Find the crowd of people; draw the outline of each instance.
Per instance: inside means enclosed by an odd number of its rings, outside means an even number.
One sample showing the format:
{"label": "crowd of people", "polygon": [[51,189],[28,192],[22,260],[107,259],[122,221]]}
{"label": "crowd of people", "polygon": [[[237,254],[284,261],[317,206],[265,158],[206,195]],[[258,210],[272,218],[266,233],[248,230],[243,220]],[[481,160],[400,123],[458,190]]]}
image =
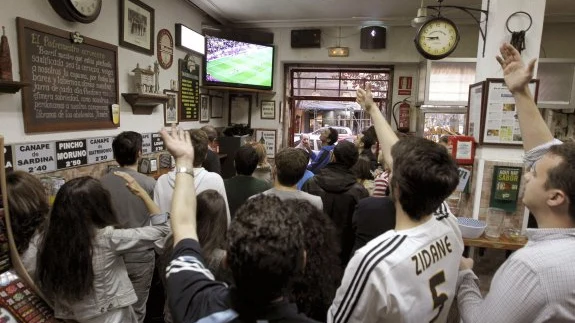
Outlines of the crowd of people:
{"label": "crowd of people", "polygon": [[[53,306],[56,318],[81,322],[144,322],[145,305],[154,266],[163,279],[168,307],[165,311],[165,322],[448,322],[451,307],[458,308],[463,322],[575,322],[575,234],[575,144],[555,140],[538,111],[527,85],[532,77],[534,62],[524,65],[518,52],[506,43],[498,59],[504,70],[506,85],[514,96],[524,142],[526,166],[524,204],[533,212],[540,229],[528,229],[529,243],[511,256],[495,274],[489,293],[483,298],[473,271],[473,260],[462,257],[464,244],[456,220],[445,201],[459,183],[457,166],[445,147],[424,138],[398,137],[374,104],[369,83],[357,90],[357,102],[370,114],[374,127],[363,132],[355,144],[345,141],[336,144],[337,132],[328,128],[320,137],[324,144],[317,156],[309,147],[309,137],[298,147],[280,149],[271,167],[255,142],[240,148],[234,157],[237,175],[227,180],[203,167],[212,151],[213,128],[161,131],[162,140],[175,160],[175,168],[156,182],[136,171],[142,148],[142,137],[134,132],[122,132],[113,141],[114,156],[121,168],[99,180],[84,176],[64,183],[50,209],[41,184],[34,176],[17,171],[7,175],[8,201],[19,253],[28,272]],[[381,150],[377,158],[371,148],[378,142]]]}
{"label": "crowd of people", "polygon": [[207,46],[208,50],[206,53],[206,59],[208,62],[214,60],[225,57],[231,56],[235,56],[241,53],[249,51],[253,49],[259,49],[259,46],[255,44],[251,44],[237,41],[229,40],[213,37],[208,36],[207,41]]}

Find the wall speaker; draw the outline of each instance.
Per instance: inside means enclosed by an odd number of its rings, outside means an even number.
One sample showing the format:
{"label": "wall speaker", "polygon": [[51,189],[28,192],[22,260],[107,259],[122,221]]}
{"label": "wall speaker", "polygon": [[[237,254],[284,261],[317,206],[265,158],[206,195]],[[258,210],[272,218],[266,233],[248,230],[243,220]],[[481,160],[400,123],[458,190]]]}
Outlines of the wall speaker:
{"label": "wall speaker", "polygon": [[361,36],[360,49],[381,49],[386,48],[386,28],[381,26],[372,26],[368,27],[363,27],[361,30]]}
{"label": "wall speaker", "polygon": [[321,29],[307,29],[305,30],[291,30],[291,48],[321,48]]}

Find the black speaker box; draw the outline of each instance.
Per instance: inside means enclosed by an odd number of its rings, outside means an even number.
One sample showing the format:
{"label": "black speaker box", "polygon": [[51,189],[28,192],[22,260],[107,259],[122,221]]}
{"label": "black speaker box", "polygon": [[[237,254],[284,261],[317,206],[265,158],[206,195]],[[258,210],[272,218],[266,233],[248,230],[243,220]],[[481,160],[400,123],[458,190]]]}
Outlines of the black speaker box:
{"label": "black speaker box", "polygon": [[381,26],[373,26],[369,27],[363,27],[361,30],[361,36],[360,49],[381,49],[386,48],[386,28]]}
{"label": "black speaker box", "polygon": [[305,30],[291,30],[291,48],[321,48],[321,29],[307,29]]}

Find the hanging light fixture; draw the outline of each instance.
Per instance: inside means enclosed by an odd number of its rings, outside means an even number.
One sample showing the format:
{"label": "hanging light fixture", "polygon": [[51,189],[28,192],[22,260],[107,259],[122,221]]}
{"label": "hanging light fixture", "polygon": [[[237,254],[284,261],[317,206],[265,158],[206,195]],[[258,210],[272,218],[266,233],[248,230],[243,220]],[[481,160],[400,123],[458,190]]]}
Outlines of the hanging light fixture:
{"label": "hanging light fixture", "polygon": [[411,24],[411,26],[415,28],[419,27],[428,20],[427,8],[424,5],[424,0],[422,0],[421,3],[420,8],[418,8],[416,17],[412,19]]}

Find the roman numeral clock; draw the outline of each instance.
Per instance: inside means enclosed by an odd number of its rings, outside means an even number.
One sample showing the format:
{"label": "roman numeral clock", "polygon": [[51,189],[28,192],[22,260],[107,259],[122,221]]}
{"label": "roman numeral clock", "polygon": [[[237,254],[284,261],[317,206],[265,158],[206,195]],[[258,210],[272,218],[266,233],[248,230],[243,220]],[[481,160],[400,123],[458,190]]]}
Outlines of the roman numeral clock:
{"label": "roman numeral clock", "polygon": [[449,19],[442,17],[436,17],[425,22],[419,29],[414,40],[416,48],[423,57],[432,60],[438,60],[449,56],[456,48],[460,38],[458,30],[455,24]]}
{"label": "roman numeral clock", "polygon": [[84,23],[90,23],[96,20],[100,13],[102,5],[102,0],[48,0],[54,10],[63,18],[68,21]]}

